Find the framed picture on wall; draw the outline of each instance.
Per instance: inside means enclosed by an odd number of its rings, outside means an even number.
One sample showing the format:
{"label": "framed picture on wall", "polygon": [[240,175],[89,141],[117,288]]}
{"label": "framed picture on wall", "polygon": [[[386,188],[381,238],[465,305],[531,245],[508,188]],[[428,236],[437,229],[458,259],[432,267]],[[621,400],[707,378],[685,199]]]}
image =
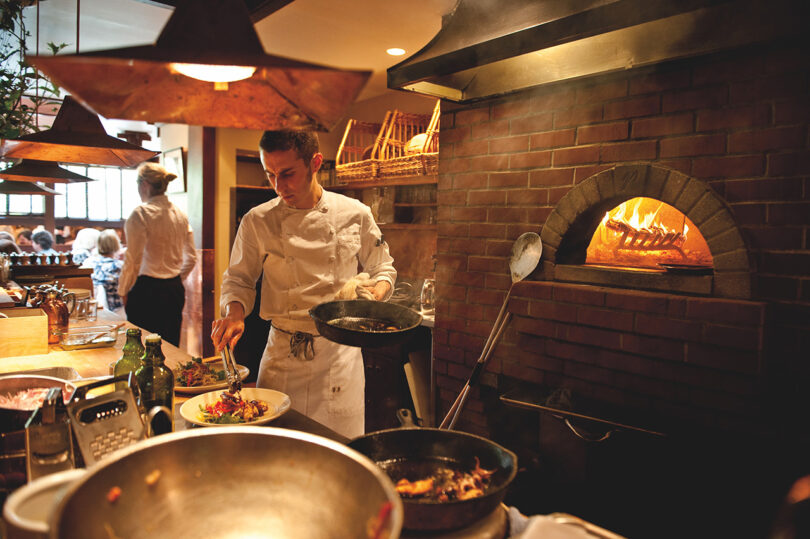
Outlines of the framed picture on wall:
{"label": "framed picture on wall", "polygon": [[167,194],[182,193],[186,192],[187,187],[186,172],[186,149],[182,147],[178,147],[164,152],[161,155],[162,166],[167,169],[168,172],[176,174],[177,178],[169,183],[166,192]]}

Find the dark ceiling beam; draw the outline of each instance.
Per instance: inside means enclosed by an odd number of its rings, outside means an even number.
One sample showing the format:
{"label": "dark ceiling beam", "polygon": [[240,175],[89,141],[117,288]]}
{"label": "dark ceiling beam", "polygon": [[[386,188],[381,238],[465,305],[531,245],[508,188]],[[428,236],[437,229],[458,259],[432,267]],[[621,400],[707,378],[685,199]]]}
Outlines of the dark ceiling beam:
{"label": "dark ceiling beam", "polygon": [[[263,19],[294,1],[295,0],[243,0],[250,14],[251,21],[255,24]],[[176,7],[177,0],[137,0],[139,2],[165,8]]]}

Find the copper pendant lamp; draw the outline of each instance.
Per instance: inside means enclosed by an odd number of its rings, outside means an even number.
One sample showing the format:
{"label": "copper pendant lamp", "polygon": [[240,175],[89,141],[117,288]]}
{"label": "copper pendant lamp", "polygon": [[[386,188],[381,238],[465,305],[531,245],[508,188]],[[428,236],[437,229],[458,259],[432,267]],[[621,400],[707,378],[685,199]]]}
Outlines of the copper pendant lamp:
{"label": "copper pendant lamp", "polygon": [[31,182],[22,182],[5,180],[0,183],[0,194],[17,195],[37,195],[54,196],[61,193],[47,187]]}
{"label": "copper pendant lamp", "polygon": [[50,129],[22,136],[16,139],[5,139],[0,142],[0,156],[10,159],[33,159],[42,161],[104,165],[130,168],[159,154],[107,134],[98,116],[88,110],[70,96],[66,96]]}
{"label": "copper pendant lamp", "polygon": [[37,182],[60,183],[74,183],[96,181],[91,178],[73,172],[59,166],[56,162],[50,161],[42,161],[30,159],[23,159],[21,162],[5,169],[0,171],[0,178],[17,182]]}
{"label": "copper pendant lamp", "polygon": [[[30,63],[93,110],[107,118],[251,129],[269,129],[296,127],[327,131],[336,125],[362,89],[370,75],[369,71],[343,70],[266,54],[242,0],[178,0],[177,6],[154,45],[132,47],[67,55],[27,57]],[[188,64],[195,66],[243,68],[246,73],[229,78],[230,82],[211,82],[186,76]]]}

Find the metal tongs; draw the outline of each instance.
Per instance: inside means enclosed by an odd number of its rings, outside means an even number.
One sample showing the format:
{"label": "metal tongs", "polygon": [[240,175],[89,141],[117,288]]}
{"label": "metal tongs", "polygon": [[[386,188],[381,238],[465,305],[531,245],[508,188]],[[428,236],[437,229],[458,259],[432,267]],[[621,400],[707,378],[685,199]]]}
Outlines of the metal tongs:
{"label": "metal tongs", "polygon": [[229,392],[238,396],[242,388],[241,379],[238,373],[235,361],[233,359],[232,351],[230,345],[226,345],[221,351],[221,355],[226,372],[226,376],[229,387]]}

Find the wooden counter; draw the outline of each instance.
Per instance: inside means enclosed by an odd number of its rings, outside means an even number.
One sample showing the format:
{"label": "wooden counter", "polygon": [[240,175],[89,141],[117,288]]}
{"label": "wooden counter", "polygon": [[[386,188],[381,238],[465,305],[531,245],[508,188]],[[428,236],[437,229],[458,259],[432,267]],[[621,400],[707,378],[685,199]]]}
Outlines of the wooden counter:
{"label": "wooden counter", "polygon": [[[71,320],[70,328],[116,324],[124,321],[125,326],[120,329],[116,343],[110,347],[73,350],[64,350],[58,345],[50,345],[48,354],[0,358],[0,374],[5,374],[17,371],[61,366],[74,368],[82,378],[110,375],[110,364],[114,364],[122,355],[122,349],[126,339],[125,328],[138,327],[125,321],[108,311],[99,311],[98,320],[92,322]],[[162,347],[168,368],[174,368],[179,363],[189,361],[191,356],[168,342],[164,341]],[[142,339],[151,332],[143,331]]]}

